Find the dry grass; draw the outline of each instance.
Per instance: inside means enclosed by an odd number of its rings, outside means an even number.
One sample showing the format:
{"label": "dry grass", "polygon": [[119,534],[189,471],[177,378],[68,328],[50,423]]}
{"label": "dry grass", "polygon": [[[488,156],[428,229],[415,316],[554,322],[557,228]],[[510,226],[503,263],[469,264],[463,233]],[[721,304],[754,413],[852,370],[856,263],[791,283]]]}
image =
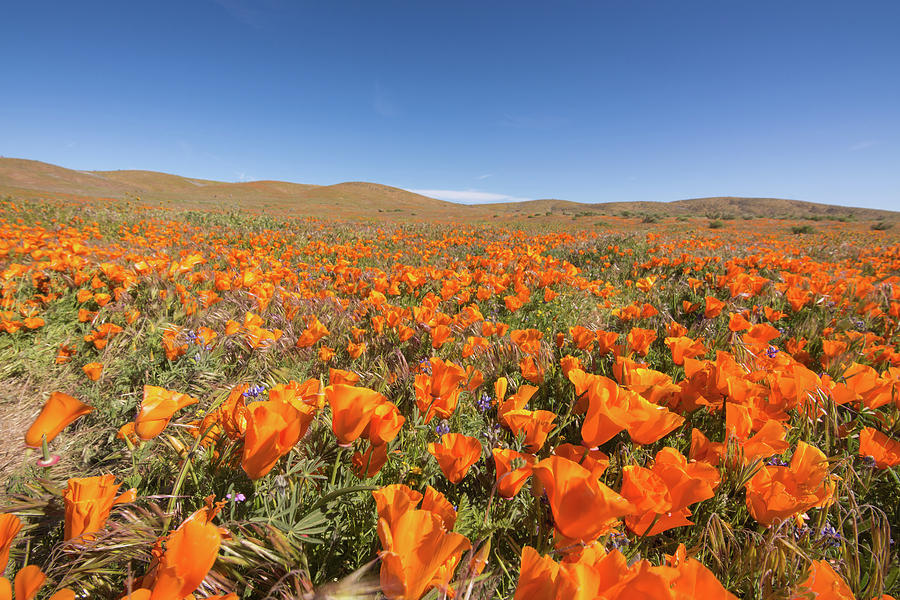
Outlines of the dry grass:
{"label": "dry grass", "polygon": [[39,413],[42,402],[41,393],[26,380],[11,379],[1,379],[0,384],[0,441],[0,481],[7,481],[24,466],[26,458],[26,451],[23,439],[23,435]]}

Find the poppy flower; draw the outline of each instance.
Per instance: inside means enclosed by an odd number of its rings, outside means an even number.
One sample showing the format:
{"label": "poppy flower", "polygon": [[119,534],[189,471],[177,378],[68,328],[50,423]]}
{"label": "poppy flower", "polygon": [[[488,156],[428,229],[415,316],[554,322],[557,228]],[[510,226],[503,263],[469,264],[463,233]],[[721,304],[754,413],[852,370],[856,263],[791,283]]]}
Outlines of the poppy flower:
{"label": "poppy flower", "polygon": [[687,506],[712,497],[719,484],[718,470],[710,465],[700,462],[688,462],[676,449],[666,447],[657,453],[655,463],[650,469],[634,465],[624,467],[621,495],[633,503],[635,511],[625,519],[627,527],[639,535],[655,535],[675,527],[694,524],[686,518],[692,514]]}
{"label": "poppy flower", "polygon": [[642,356],[646,356],[649,351],[650,344],[657,339],[657,333],[651,330],[634,327],[630,331],[626,337],[627,348],[631,351],[636,352]]}
{"label": "poppy flower", "polygon": [[446,419],[452,415],[456,408],[460,391],[460,384],[466,380],[466,374],[464,369],[456,364],[433,357],[429,362],[431,374],[424,373],[416,375],[414,385],[417,406],[421,414],[425,415],[425,423],[429,422],[436,415]]}
{"label": "poppy flower", "polygon": [[431,330],[432,346],[435,350],[441,348],[444,344],[453,339],[451,329],[445,325],[438,325]]}
{"label": "poppy flower", "polygon": [[0,573],[4,572],[8,563],[10,548],[15,537],[21,529],[22,524],[20,519],[14,515],[9,513],[4,513],[0,515]]}
{"label": "poppy flower", "polygon": [[189,518],[167,537],[165,549],[151,575],[144,578],[143,587],[152,590],[148,600],[168,600],[176,598],[183,598],[197,589],[215,563],[221,543],[221,534],[219,528],[208,520],[201,518]]}
{"label": "poppy flower", "polygon": [[565,443],[558,446],[553,450],[553,454],[573,461],[588,469],[595,477],[599,479],[609,465],[609,457],[603,452],[597,449],[593,449],[583,446],[577,446],[569,443]]}
{"label": "poppy flower", "polygon": [[768,465],[761,467],[746,485],[746,502],[751,515],[762,525],[768,526],[778,521],[782,521],[814,507],[826,506],[831,502],[834,484],[828,475],[828,463],[824,454],[819,450],[803,442],[799,442],[789,466]]}
{"label": "poppy flower", "polygon": [[527,356],[519,362],[519,367],[523,377],[528,381],[539,386],[545,379],[544,370],[536,359],[532,356]]}
{"label": "poppy flower", "polygon": [[[14,580],[15,596],[16,600],[31,600],[36,597],[39,590],[44,584],[46,580],[46,576],[37,565],[32,564],[24,567],[17,573]],[[0,575],[0,600],[12,600],[13,596],[12,589],[8,580]],[[53,598],[60,600],[65,597],[54,594]]]}
{"label": "poppy flower", "polygon": [[669,337],[665,338],[664,342],[671,350],[673,361],[676,365],[683,365],[685,358],[694,358],[702,355],[706,353],[706,349],[701,340],[695,340],[685,336],[680,337]]}
{"label": "poppy flower", "polygon": [[707,296],[705,299],[705,303],[704,318],[711,319],[717,317],[720,315],[726,303],[712,296]]}
{"label": "poppy flower", "polygon": [[358,358],[365,352],[366,348],[366,342],[356,343],[352,342],[348,342],[347,350],[350,357],[354,359]]}
{"label": "poppy flower", "polygon": [[795,594],[791,595],[791,600],[800,600],[811,597],[831,600],[854,600],[855,596],[845,580],[835,572],[832,566],[826,560],[811,560],[809,576],[797,587]]}
{"label": "poppy flower", "polygon": [[677,576],[671,584],[672,595],[673,599],[684,600],[696,598],[706,598],[720,600],[738,600],[737,597],[727,591],[710,570],[696,559],[686,557],[685,545],[680,543],[673,556],[666,555],[668,567],[674,568],[677,572]]}
{"label": "poppy flower", "polygon": [[365,432],[377,407],[385,402],[383,395],[371,389],[343,384],[334,384],[325,388],[325,394],[332,411],[332,429],[340,445],[348,445],[358,438]]}
{"label": "poppy flower", "polygon": [[91,362],[84,365],[82,369],[87,376],[91,381],[95,381],[99,380],[103,370],[103,364],[95,362]]}
{"label": "poppy flower", "polygon": [[539,353],[541,340],[544,333],[536,329],[527,329],[523,330],[510,330],[510,339],[522,352],[528,355],[535,355]]}
{"label": "poppy flower", "polygon": [[289,403],[270,400],[252,403],[246,413],[247,422],[241,466],[250,478],[256,480],[266,475],[274,466],[281,457],[288,453],[304,434],[313,417],[313,413],[302,413]]}
{"label": "poppy flower", "polygon": [[138,415],[135,421],[135,433],[141,439],[146,441],[154,438],[163,431],[176,411],[199,402],[198,400],[187,395],[172,391],[160,387],[144,385],[143,398]]}
{"label": "poppy flower", "polygon": [[562,372],[565,377],[568,377],[569,373],[574,370],[583,370],[584,368],[579,359],[571,355],[566,355],[560,359],[560,367]]}
{"label": "poppy flower", "polygon": [[117,504],[133,502],[137,496],[135,490],[131,489],[116,497],[121,484],[115,484],[115,478],[111,473],[101,476],[69,479],[66,488],[62,494],[64,500],[65,512],[64,541],[82,537],[88,540],[90,535],[102,529],[108,518],[112,507]]}
{"label": "poppy flower", "polygon": [[53,392],[45,403],[38,417],[25,433],[25,444],[30,447],[41,447],[43,438],[49,443],[65,428],[80,417],[91,412],[93,408],[66,394],[59,392]]}
{"label": "poppy flower", "polygon": [[533,547],[525,546],[522,550],[518,581],[514,600],[562,600],[566,598],[580,598],[577,594],[578,589],[575,581],[569,576],[567,570],[560,570],[560,564],[549,557],[541,556]]}
{"label": "poppy flower", "polygon": [[619,518],[632,512],[633,508],[630,502],[597,480],[591,472],[577,463],[559,456],[552,456],[537,463],[534,467],[534,474],[540,481],[548,497],[556,529],[566,538],[587,543],[612,530]]}
{"label": "poppy flower", "polygon": [[426,510],[410,510],[399,515],[393,523],[381,518],[378,523],[378,535],[382,543],[380,581],[383,592],[388,599],[418,600],[432,587],[447,589],[463,552],[472,546],[463,535],[446,531],[442,520],[438,515]]}
{"label": "poppy flower", "polygon": [[395,405],[389,401],[386,400],[376,406],[371,416],[368,427],[366,431],[366,436],[373,445],[384,445],[395,439],[406,420]]}
{"label": "poppy flower", "polygon": [[496,479],[495,483],[498,495],[504,498],[512,498],[519,492],[527,480],[532,474],[532,467],[536,460],[533,455],[523,454],[510,449],[493,448],[492,453],[495,464]]}
{"label": "poppy flower", "polygon": [[437,515],[441,518],[445,530],[449,531],[453,530],[456,522],[457,516],[456,510],[446,497],[430,485],[428,485],[422,498],[421,509],[431,512]]}
{"label": "poppy flower", "polygon": [[505,421],[514,435],[524,434],[524,446],[531,453],[537,452],[543,445],[548,435],[555,427],[553,423],[558,416],[550,411],[521,409],[507,412],[504,416]]}
{"label": "poppy flower", "polygon": [[530,385],[521,385],[516,392],[508,397],[505,397],[507,389],[508,383],[506,378],[501,377],[495,383],[495,395],[498,402],[498,417],[501,424],[509,428],[506,416],[510,412],[524,409],[527,403],[539,389]]}
{"label": "poppy flower", "polygon": [[384,519],[392,526],[399,516],[411,510],[415,510],[423,497],[421,493],[410,488],[403,484],[392,484],[373,491],[372,495],[376,502],[376,509],[379,519]]}
{"label": "poppy flower", "polygon": [[355,452],[351,459],[351,467],[355,476],[361,479],[371,477],[378,473],[387,461],[387,444],[383,445],[370,445],[369,449],[365,452]]}
{"label": "poppy flower", "polygon": [[360,381],[360,376],[354,372],[346,370],[333,368],[329,368],[329,378],[328,380],[330,385],[344,384],[347,385],[355,385]]}
{"label": "poppy flower", "polygon": [[77,353],[77,348],[65,344],[61,344],[58,349],[58,351],[55,360],[55,364],[64,364],[70,361],[72,357]]}
{"label": "poppy flower", "polygon": [[616,346],[620,334],[617,332],[613,332],[598,330],[596,333],[596,338],[598,345],[597,352],[601,355],[607,354],[613,351]]}
{"label": "poppy flower", "polygon": [[883,469],[892,468],[900,463],[900,443],[877,430],[868,426],[860,431],[859,455],[872,457],[878,469]]}
{"label": "poppy flower", "polygon": [[450,482],[455,484],[463,479],[471,466],[480,458],[482,450],[481,444],[477,439],[457,433],[447,433],[442,435],[440,443],[429,443],[427,447],[428,452],[434,456],[444,474]]}
{"label": "poppy flower", "polygon": [[328,329],[319,321],[317,317],[312,317],[308,323],[307,327],[300,335],[295,345],[299,348],[307,348],[312,346],[329,333]]}

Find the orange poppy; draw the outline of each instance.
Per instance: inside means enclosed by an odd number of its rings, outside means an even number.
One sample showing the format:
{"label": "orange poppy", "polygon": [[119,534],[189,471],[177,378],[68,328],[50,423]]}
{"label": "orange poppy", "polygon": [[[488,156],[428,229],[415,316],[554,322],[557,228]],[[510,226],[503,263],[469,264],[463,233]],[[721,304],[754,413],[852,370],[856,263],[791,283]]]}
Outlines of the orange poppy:
{"label": "orange poppy", "polygon": [[544,380],[544,370],[536,359],[532,356],[528,356],[519,362],[519,367],[523,377],[530,382],[539,386]]}
{"label": "orange poppy", "polygon": [[401,515],[411,510],[415,510],[422,498],[422,494],[414,490],[403,484],[392,484],[373,491],[372,494],[376,502],[376,508],[379,519],[385,519],[391,527],[399,517]]}
{"label": "orange poppy", "polygon": [[460,391],[460,383],[466,380],[466,374],[464,369],[456,364],[434,357],[429,360],[430,374],[424,373],[416,375],[414,384],[417,406],[421,414],[425,415],[426,424],[436,415],[446,419],[452,415],[456,408]]}
{"label": "orange poppy", "polygon": [[371,445],[366,452],[355,452],[351,459],[352,471],[360,479],[372,477],[383,467],[387,460],[388,455],[387,448],[387,444],[381,445]]}
{"label": "orange poppy", "polygon": [[19,518],[9,513],[0,514],[0,573],[4,572],[8,562],[10,549],[14,538],[21,529],[22,524]]}
{"label": "orange poppy", "polygon": [[288,453],[305,433],[313,417],[313,413],[301,412],[289,403],[271,400],[252,403],[246,411],[247,422],[241,466],[253,481],[266,475],[274,466],[281,457]]}
{"label": "orange poppy", "polygon": [[559,456],[552,456],[537,463],[534,467],[534,474],[540,481],[548,496],[556,529],[566,538],[587,543],[594,540],[600,535],[612,531],[619,518],[633,511],[632,504],[627,500],[597,480],[591,472],[577,463]]}
{"label": "orange poppy", "polygon": [[418,600],[432,587],[446,590],[464,551],[472,546],[464,536],[445,529],[443,520],[436,514],[426,510],[410,510],[401,514],[391,523],[382,518],[378,523],[378,534],[382,544],[380,580],[383,593],[388,599]]}
{"label": "orange poppy", "polygon": [[718,470],[710,465],[700,462],[688,462],[677,450],[667,447],[657,453],[655,462],[651,469],[633,465],[624,467],[621,495],[634,504],[634,511],[625,520],[627,527],[639,535],[655,535],[675,527],[694,524],[686,518],[692,514],[687,506],[712,497],[719,484]]}
{"label": "orange poppy", "polygon": [[630,331],[626,337],[627,348],[631,351],[634,351],[643,356],[648,355],[650,344],[657,339],[657,333],[651,330],[634,327]]}
{"label": "orange poppy", "polygon": [[[17,573],[14,580],[15,596],[16,600],[31,600],[36,597],[39,590],[44,584],[46,580],[46,576],[37,565],[32,564],[24,567]],[[10,584],[7,579],[0,577],[0,600],[12,600],[13,596]],[[53,598],[60,600],[65,597],[54,594]]]}
{"label": "orange poppy", "polygon": [[859,455],[872,457],[878,469],[883,469],[892,468],[900,463],[900,442],[889,437],[874,428],[868,427],[860,431]]}
{"label": "orange poppy", "polygon": [[598,330],[596,333],[596,337],[598,344],[598,348],[597,350],[599,354],[604,355],[612,352],[615,348],[620,334],[617,332]]}
{"label": "orange poppy", "polygon": [[146,441],[154,438],[163,431],[176,411],[199,402],[198,400],[187,395],[155,386],[144,385],[143,398],[138,416],[135,420],[135,433],[142,440]]}
{"label": "orange poppy", "polygon": [[383,445],[388,443],[396,437],[406,420],[397,407],[389,401],[385,400],[376,406],[373,412],[366,432],[366,436],[373,445]]}
{"label": "orange poppy", "polygon": [[845,580],[835,572],[832,566],[826,560],[812,560],[809,575],[798,587],[790,600],[800,600],[811,597],[832,600],[855,600],[855,596]]}
{"label": "orange poppy", "polygon": [[95,362],[91,362],[84,365],[82,369],[87,376],[91,381],[95,381],[99,380],[103,370],[103,364]]}
{"label": "orange poppy", "polygon": [[705,303],[704,318],[711,319],[717,317],[720,315],[726,303],[712,296],[707,296],[705,299]]}
{"label": "orange poppy", "polygon": [[314,345],[325,336],[330,334],[328,330],[316,317],[312,317],[308,323],[307,327],[300,335],[295,345],[299,348],[306,348]]}
{"label": "orange poppy", "polygon": [[573,461],[588,469],[595,477],[599,479],[609,465],[609,457],[603,452],[597,449],[565,443],[558,446],[553,450],[554,454]]}
{"label": "orange poppy", "polygon": [[524,409],[527,403],[538,390],[538,388],[530,385],[521,385],[516,392],[507,398],[505,396],[507,390],[508,382],[506,378],[502,377],[495,382],[495,394],[498,404],[498,417],[501,424],[507,427],[510,426],[506,419],[506,415],[512,411]]}
{"label": "orange poppy", "polygon": [[53,392],[45,403],[40,413],[34,422],[25,433],[25,444],[30,447],[41,447],[43,438],[49,443],[65,428],[80,417],[91,412],[93,408],[66,394],[59,392]]}
{"label": "orange poppy", "polygon": [[558,416],[552,411],[519,409],[507,412],[504,416],[506,423],[515,436],[524,433],[524,446],[531,453],[537,452],[544,444],[548,435],[555,427],[553,423]]}
{"label": "orange poppy", "polygon": [[432,346],[435,350],[441,348],[444,344],[453,339],[451,329],[445,325],[438,325],[431,330]]}
{"label": "orange poppy", "polygon": [[695,340],[685,336],[680,337],[669,337],[665,338],[664,342],[671,350],[673,361],[676,365],[683,365],[685,358],[694,358],[702,355],[706,353],[706,349],[701,340]]}
{"label": "orange poppy", "polygon": [[442,435],[440,443],[429,443],[427,447],[428,452],[434,456],[444,474],[450,482],[455,484],[463,479],[471,466],[480,458],[482,450],[481,444],[477,439],[457,433],[447,433]]}
{"label": "orange poppy", "polygon": [[831,503],[834,484],[828,474],[828,463],[824,454],[819,450],[803,442],[799,442],[789,466],[766,465],[759,469],[746,485],[746,502],[751,515],[761,524],[767,526],[794,516],[814,507],[826,506]]}
{"label": "orange poppy", "polygon": [[346,370],[333,368],[329,368],[329,378],[328,380],[330,385],[344,384],[347,385],[356,385],[360,380],[360,376],[354,372]]}
{"label": "orange poppy", "polygon": [[208,518],[192,518],[186,520],[172,533],[166,539],[166,548],[160,557],[157,565],[142,583],[144,587],[151,590],[148,600],[168,600],[178,598],[183,598],[197,589],[215,563],[221,543],[221,534],[219,528],[210,522]]}
{"label": "orange poppy", "polygon": [[688,600],[696,598],[706,598],[720,600],[738,600],[736,596],[728,592],[708,568],[695,559],[686,557],[686,550],[684,544],[680,544],[673,555],[666,555],[668,567],[676,569],[678,575],[671,584],[672,596],[673,600]]}
{"label": "orange poppy", "polygon": [[543,332],[536,329],[527,329],[523,330],[510,330],[510,339],[522,352],[528,355],[535,355],[539,352],[541,339],[543,338]]}
{"label": "orange poppy", "polygon": [[340,445],[348,445],[358,438],[365,432],[377,407],[387,401],[381,394],[371,389],[343,384],[333,384],[325,388],[325,394],[332,411],[332,429]]}
{"label": "orange poppy", "polygon": [[115,484],[115,478],[111,473],[101,476],[82,478],[71,478],[62,494],[65,506],[64,540],[70,540],[76,538],[90,539],[90,535],[102,529],[108,518],[112,507],[118,504],[132,502],[136,499],[136,493],[133,488],[116,497],[121,484]]}
{"label": "orange poppy", "polygon": [[527,480],[532,474],[532,467],[536,460],[533,455],[520,453],[510,449],[493,448],[492,453],[495,464],[497,494],[504,498],[512,498],[519,492]]}

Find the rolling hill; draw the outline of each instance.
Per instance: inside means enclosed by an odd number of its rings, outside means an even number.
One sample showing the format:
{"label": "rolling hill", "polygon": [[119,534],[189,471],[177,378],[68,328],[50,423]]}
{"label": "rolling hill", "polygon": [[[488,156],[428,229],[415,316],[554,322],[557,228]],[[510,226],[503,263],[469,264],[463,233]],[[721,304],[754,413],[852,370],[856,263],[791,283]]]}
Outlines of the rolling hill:
{"label": "rolling hill", "polygon": [[434,220],[511,220],[516,223],[521,219],[602,218],[608,216],[703,217],[850,218],[861,220],[898,220],[900,213],[882,210],[839,206],[775,198],[718,197],[689,199],[666,202],[612,202],[588,204],[556,199],[547,199],[510,203],[464,205],[443,201],[382,184],[362,182],[347,182],[330,185],[301,184],[281,181],[221,182],[143,170],[80,171],[32,160],[0,157],[0,196],[31,198],[106,198],[121,199],[139,197],[145,202],[178,207],[214,210],[248,209],[275,214],[335,218],[360,218]]}

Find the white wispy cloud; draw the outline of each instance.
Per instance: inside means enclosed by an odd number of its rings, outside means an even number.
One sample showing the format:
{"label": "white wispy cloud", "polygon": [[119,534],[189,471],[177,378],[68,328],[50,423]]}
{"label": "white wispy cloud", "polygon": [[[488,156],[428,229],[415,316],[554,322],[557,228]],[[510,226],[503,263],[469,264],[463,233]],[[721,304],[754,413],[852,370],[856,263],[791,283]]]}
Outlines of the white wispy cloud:
{"label": "white wispy cloud", "polygon": [[235,173],[235,177],[237,182],[244,182],[253,181],[252,177],[249,177],[246,172],[240,171],[236,171]]}
{"label": "white wispy cloud", "polygon": [[866,141],[861,141],[849,147],[849,151],[858,151],[874,146],[878,144],[878,142],[874,140],[864,140]]}
{"label": "white wispy cloud", "polygon": [[527,201],[531,198],[518,197],[505,194],[486,192],[472,189],[464,190],[419,189],[409,189],[408,191],[422,195],[446,201],[467,204],[497,203]]}
{"label": "white wispy cloud", "polygon": [[475,178],[478,180],[483,180],[493,176],[492,172],[487,174],[484,174],[477,177]]}

